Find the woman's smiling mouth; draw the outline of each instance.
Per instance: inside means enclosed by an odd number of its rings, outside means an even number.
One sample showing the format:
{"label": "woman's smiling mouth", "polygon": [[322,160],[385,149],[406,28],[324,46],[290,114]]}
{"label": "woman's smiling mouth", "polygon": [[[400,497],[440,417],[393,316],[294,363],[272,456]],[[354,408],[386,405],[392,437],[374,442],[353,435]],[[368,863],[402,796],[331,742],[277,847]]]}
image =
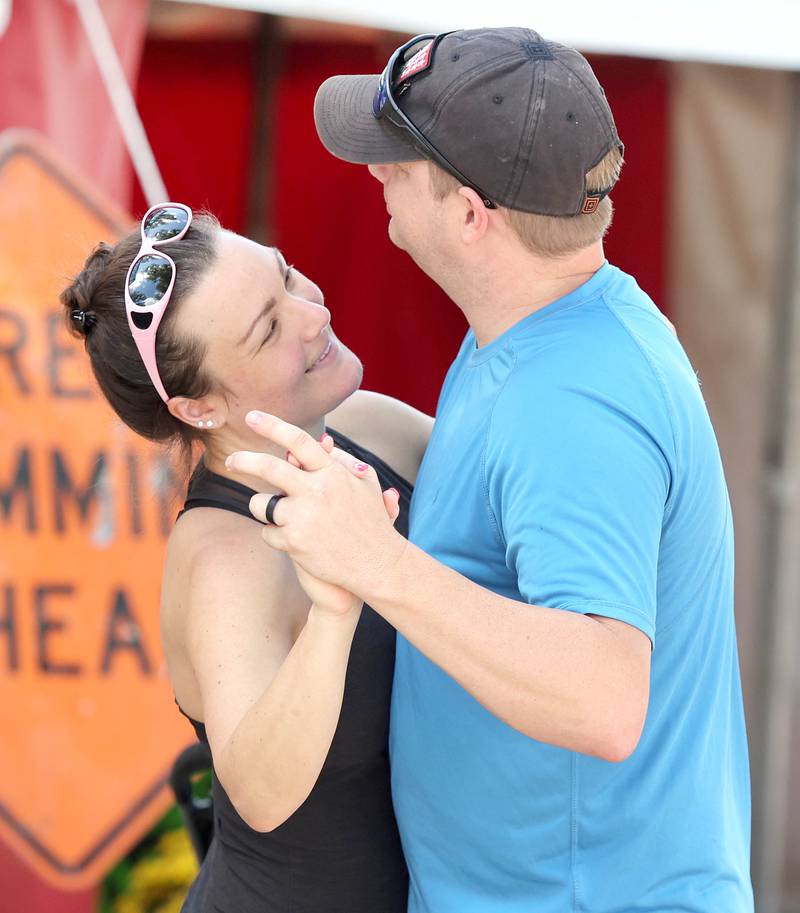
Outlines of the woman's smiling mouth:
{"label": "woman's smiling mouth", "polygon": [[333,338],[330,338],[327,345],[323,351],[307,370],[307,373],[315,369],[326,361],[332,351],[334,342]]}

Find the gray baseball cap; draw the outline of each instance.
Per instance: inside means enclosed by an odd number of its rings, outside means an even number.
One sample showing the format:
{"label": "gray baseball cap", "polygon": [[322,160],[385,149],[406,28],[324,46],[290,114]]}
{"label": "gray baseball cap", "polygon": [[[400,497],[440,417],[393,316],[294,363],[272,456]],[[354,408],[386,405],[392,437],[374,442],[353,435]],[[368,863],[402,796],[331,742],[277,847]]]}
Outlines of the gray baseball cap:
{"label": "gray baseball cap", "polygon": [[398,49],[383,75],[334,76],[323,82],[315,98],[314,117],[320,139],[331,154],[353,163],[387,163],[432,159],[496,205],[544,215],[571,216],[593,211],[612,187],[587,192],[584,176],[614,148],[623,148],[604,92],[585,58],[577,50],[546,40],[532,30],[521,28],[489,28],[420,36]]}

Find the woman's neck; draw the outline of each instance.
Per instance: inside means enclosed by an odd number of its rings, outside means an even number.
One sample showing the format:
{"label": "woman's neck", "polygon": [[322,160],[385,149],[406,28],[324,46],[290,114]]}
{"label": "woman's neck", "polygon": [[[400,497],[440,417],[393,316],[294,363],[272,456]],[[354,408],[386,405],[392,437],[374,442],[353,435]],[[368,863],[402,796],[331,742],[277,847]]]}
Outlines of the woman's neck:
{"label": "woman's neck", "polygon": [[[228,469],[225,465],[226,457],[237,451],[248,451],[269,454],[281,460],[286,459],[286,452],[265,439],[252,433],[244,437],[235,434],[225,425],[217,431],[206,435],[205,446],[202,458],[207,469],[217,474],[235,481],[258,492],[277,493],[277,489],[267,483],[263,479]],[[325,417],[323,416],[304,428],[314,439],[319,439],[325,428]]]}

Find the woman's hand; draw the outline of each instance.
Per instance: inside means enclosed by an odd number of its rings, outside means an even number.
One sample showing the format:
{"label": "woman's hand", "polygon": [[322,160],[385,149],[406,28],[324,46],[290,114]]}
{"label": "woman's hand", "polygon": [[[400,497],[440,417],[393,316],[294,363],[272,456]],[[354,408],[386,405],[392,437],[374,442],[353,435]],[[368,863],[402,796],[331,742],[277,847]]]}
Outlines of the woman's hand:
{"label": "woman's hand", "polygon": [[304,430],[266,413],[251,411],[246,417],[249,427],[286,452],[290,450],[301,468],[285,459],[266,452],[238,451],[227,456],[225,466],[262,480],[270,490],[286,493],[270,511],[270,523],[265,521],[271,495],[267,492],[255,494],[250,501],[250,512],[263,523],[262,538],[275,549],[286,552],[314,576],[362,597],[379,589],[408,547],[408,541],[395,530],[387,512],[379,479],[375,470],[349,454],[334,449],[330,453]]}
{"label": "woman's hand", "polygon": [[[360,612],[363,604],[361,599],[345,589],[318,579],[303,569],[298,563],[293,561],[299,583],[317,611],[330,616],[344,618]],[[383,499],[387,514],[394,524],[399,514],[399,494],[396,489],[391,488],[383,492]],[[320,443],[332,457],[350,468],[354,475],[361,476],[364,472],[353,469],[349,460],[343,459],[345,455],[334,447],[334,442],[330,435],[324,435]],[[292,453],[288,453],[286,460],[298,468],[302,468]]]}

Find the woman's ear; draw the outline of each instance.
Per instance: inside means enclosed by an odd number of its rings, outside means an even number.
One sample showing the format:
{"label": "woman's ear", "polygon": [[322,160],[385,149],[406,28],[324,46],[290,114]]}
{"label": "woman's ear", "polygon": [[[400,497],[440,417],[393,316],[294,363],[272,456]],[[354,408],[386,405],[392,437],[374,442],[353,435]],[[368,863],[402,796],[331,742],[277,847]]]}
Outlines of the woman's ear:
{"label": "woman's ear", "polygon": [[194,399],[178,396],[170,398],[167,403],[167,408],[174,417],[190,426],[195,428],[208,429],[217,428],[224,424],[225,418],[220,409],[215,404],[211,398],[205,397]]}

